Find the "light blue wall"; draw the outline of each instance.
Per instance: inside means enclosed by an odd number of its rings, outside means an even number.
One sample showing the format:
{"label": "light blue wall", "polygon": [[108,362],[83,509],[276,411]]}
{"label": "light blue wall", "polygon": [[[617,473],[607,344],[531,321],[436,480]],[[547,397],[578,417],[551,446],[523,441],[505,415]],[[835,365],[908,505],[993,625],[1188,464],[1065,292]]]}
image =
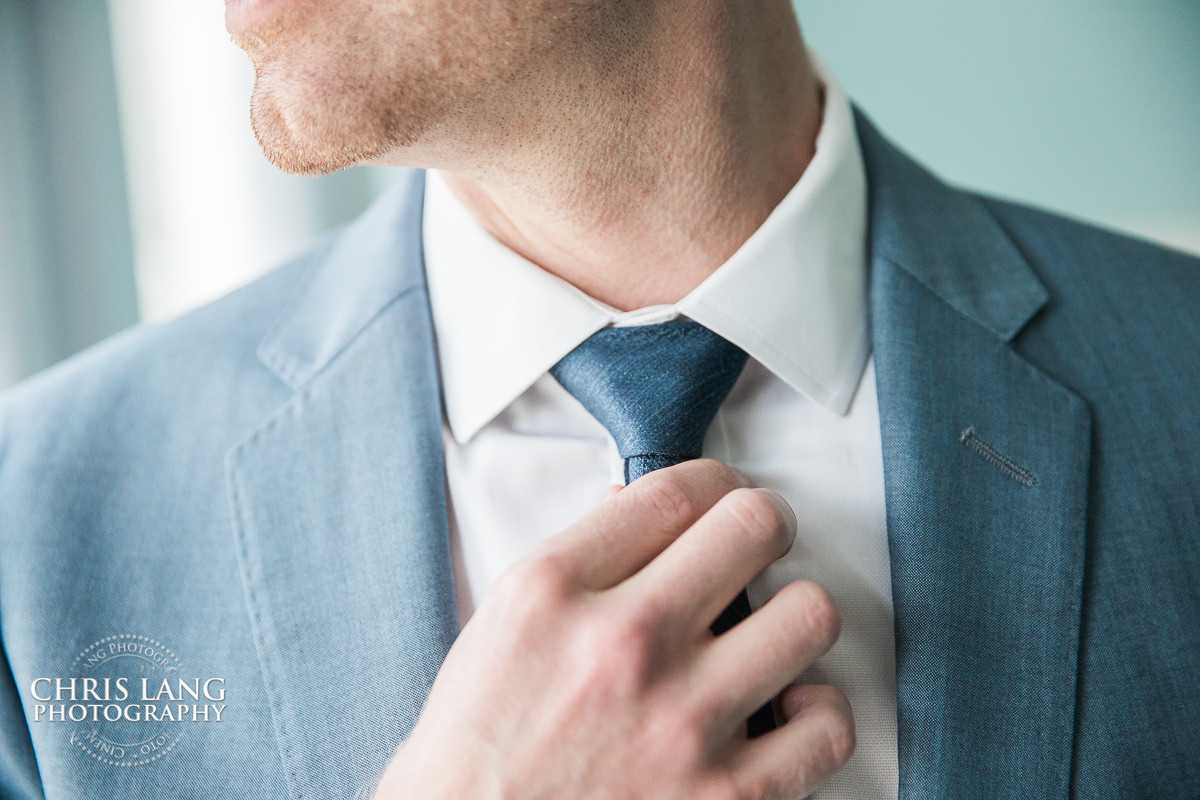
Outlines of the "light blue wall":
{"label": "light blue wall", "polygon": [[796,0],[795,5],[807,38],[850,94],[890,136],[949,180],[1057,208],[1079,216],[1152,234],[1171,231],[1178,244],[1200,249],[1200,3],[1195,0],[1013,0],[1009,2],[915,0],[911,2]]}
{"label": "light blue wall", "polygon": [[100,0],[0,0],[0,388],[138,321],[131,244],[106,7]]}

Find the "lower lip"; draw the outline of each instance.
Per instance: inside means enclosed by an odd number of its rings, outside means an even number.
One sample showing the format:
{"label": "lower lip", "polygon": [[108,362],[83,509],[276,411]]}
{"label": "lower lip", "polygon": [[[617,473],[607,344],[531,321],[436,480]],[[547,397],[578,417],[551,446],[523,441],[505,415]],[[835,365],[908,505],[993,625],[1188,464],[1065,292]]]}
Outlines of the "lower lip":
{"label": "lower lip", "polygon": [[293,4],[295,0],[227,0],[225,8],[225,21],[227,31],[232,34],[248,33],[259,27],[276,16],[287,6]]}

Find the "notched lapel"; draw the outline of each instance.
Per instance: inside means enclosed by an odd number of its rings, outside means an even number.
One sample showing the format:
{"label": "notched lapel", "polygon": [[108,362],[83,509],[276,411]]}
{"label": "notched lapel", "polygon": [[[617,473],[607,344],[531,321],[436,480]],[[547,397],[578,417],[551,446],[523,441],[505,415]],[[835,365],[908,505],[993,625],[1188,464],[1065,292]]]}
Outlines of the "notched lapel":
{"label": "notched lapel", "polygon": [[[285,378],[302,381],[291,399],[227,457],[227,477],[235,536],[247,603],[291,797],[351,797],[368,789],[415,720],[457,629],[448,541],[434,345],[425,290],[401,278],[419,253],[379,250],[379,264],[329,263],[345,280],[392,292],[343,305],[325,334],[303,329],[322,320],[311,294],[294,305],[304,311],[284,320],[260,350],[291,367]],[[399,277],[383,278],[381,270],[397,271]],[[419,245],[419,226],[408,229]]]}
{"label": "notched lapel", "polygon": [[[899,173],[916,169],[859,119],[872,187],[872,324],[882,431],[895,616],[901,798],[1066,797],[1070,785],[1090,448],[1090,417],[1084,401],[1018,356],[1008,342],[1046,301],[1044,288],[981,206],[924,174],[918,181]],[[926,241],[941,225],[955,233],[942,241]],[[939,225],[910,219],[936,213]]]}

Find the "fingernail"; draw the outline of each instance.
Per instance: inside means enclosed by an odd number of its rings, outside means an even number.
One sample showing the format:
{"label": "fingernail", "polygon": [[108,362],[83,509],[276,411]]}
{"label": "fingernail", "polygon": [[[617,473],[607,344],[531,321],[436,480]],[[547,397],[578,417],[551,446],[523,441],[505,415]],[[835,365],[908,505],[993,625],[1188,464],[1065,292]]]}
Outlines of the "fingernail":
{"label": "fingernail", "polygon": [[794,511],[790,505],[784,497],[775,491],[768,489],[759,489],[758,491],[763,492],[780,511],[785,520],[787,520],[790,527],[795,531],[797,524],[797,519]]}

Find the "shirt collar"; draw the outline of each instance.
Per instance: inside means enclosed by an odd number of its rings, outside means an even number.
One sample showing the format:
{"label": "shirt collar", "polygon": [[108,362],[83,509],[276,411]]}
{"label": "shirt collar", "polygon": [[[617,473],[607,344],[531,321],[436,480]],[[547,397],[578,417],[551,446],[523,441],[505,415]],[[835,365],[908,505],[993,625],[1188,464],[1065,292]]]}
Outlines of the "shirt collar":
{"label": "shirt collar", "polygon": [[713,274],[677,304],[621,312],[595,300],[498,243],[465,209],[436,172],[428,173],[423,228],[426,267],[447,418],[456,441],[467,442],[578,344],[606,325],[653,324],[681,315],[691,318],[736,344],[787,384],[838,415],[847,412],[869,353],[866,276],[866,178],[849,101],[830,74],[813,58],[825,90],[824,112],[814,157],[799,180],[751,237]]}

